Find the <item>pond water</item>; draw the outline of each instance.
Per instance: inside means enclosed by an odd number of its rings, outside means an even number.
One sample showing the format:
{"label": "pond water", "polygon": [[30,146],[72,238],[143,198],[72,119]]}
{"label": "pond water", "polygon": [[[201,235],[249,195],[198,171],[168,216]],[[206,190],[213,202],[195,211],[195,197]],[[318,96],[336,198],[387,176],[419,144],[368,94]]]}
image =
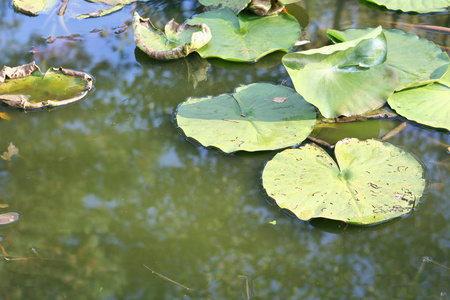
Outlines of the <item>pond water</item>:
{"label": "pond water", "polygon": [[[276,53],[255,64],[228,63],[218,60],[203,60],[196,55],[170,62],[154,61],[135,47],[130,24],[134,8],[143,16],[150,16],[155,26],[160,27],[174,17],[179,24],[201,10],[196,1],[163,0],[142,2],[105,17],[83,20],[74,19],[74,15],[96,9],[96,4],[72,0],[64,17],[58,17],[53,11],[34,18],[14,11],[9,1],[0,1],[0,65],[16,66],[35,60],[42,70],[58,66],[90,73],[95,79],[95,90],[75,105],[49,110],[23,111],[1,105],[0,112],[8,114],[9,120],[0,120],[0,153],[6,151],[10,142],[18,148],[20,156],[10,161],[0,160],[0,213],[19,212],[20,221],[0,228],[1,245],[7,258],[0,263],[0,299],[362,299],[444,299],[450,283],[450,186],[449,133],[412,124],[388,141],[411,151],[427,168],[427,192],[413,214],[381,225],[369,227],[346,227],[342,223],[321,220],[304,222],[286,215],[268,201],[261,184],[261,172],[264,165],[276,152],[224,154],[186,140],[174,123],[174,110],[185,98],[230,93],[240,84],[261,82],[292,84]],[[287,8],[305,27],[304,36],[312,42],[301,49],[319,47],[327,44],[326,29],[365,28],[379,25],[415,33],[447,48],[450,35],[413,27],[408,24],[450,25],[450,15],[405,15],[373,10],[355,1],[304,0],[301,5],[291,5]],[[353,126],[350,137],[380,137],[403,120],[376,120]]]}

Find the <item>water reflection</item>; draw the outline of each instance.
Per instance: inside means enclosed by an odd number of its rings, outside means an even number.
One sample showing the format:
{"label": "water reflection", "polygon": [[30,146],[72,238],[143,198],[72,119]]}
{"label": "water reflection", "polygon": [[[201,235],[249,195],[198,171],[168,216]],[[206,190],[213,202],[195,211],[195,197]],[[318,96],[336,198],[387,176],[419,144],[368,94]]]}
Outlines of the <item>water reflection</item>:
{"label": "water reflection", "polygon": [[[117,35],[112,29],[130,23],[132,6],[105,18],[82,21],[65,19],[69,32],[82,34],[81,41],[61,39],[47,45],[46,37],[66,34],[51,20],[44,26],[47,16],[31,18],[15,13],[3,1],[0,5],[0,46],[4,64],[14,66],[34,60],[43,68],[60,65],[92,74],[96,79],[94,92],[76,105],[49,111],[28,112],[2,107],[11,117],[10,121],[1,121],[0,152],[5,151],[11,141],[20,149],[21,158],[8,162],[0,159],[0,190],[3,202],[9,205],[8,210],[20,212],[21,221],[0,230],[1,244],[13,257],[34,257],[30,260],[3,262],[1,270],[0,299],[196,299],[201,298],[151,273],[143,264],[189,287],[205,291],[219,299],[241,299],[243,274],[252,280],[255,299],[433,298],[446,289],[449,274],[447,269],[428,263],[417,277],[423,255],[431,256],[437,262],[448,265],[448,217],[449,168],[438,163],[448,159],[445,145],[449,144],[448,133],[410,126],[392,139],[393,144],[405,147],[419,157],[428,167],[428,184],[443,183],[436,189],[432,189],[416,211],[407,217],[374,229],[331,233],[284,215],[275,207],[267,205],[260,181],[260,173],[264,164],[274,153],[226,155],[188,143],[175,127],[173,112],[184,99],[231,92],[240,84],[264,81],[278,83],[288,80],[287,74],[276,58],[264,67],[259,63],[234,66],[201,60],[199,68],[207,80],[189,81],[194,57],[165,63],[143,57],[135,47],[130,29]],[[314,48],[327,43],[325,29],[374,26],[383,20],[391,20],[394,15],[368,9],[353,1],[306,1],[302,2],[310,17],[306,30]],[[199,10],[197,1],[150,1],[136,6],[143,14],[154,15],[155,22],[163,24],[173,16],[180,22]],[[402,16],[394,16],[409,23],[423,22],[441,25],[446,16]],[[372,131],[376,134],[385,129],[380,121]],[[438,42],[443,35],[431,33],[431,39]],[[107,33],[90,33],[93,28],[105,29]],[[31,45],[40,48],[36,54],[30,53]],[[39,249],[41,259],[32,252],[31,248]]]}

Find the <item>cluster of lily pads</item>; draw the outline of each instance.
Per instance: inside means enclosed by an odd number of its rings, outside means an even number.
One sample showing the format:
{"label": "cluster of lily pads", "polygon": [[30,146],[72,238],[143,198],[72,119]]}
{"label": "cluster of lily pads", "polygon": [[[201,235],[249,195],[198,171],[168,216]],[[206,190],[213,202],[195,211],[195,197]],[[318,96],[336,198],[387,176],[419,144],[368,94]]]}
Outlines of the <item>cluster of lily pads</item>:
{"label": "cluster of lily pads", "polygon": [[[295,87],[295,91],[284,86],[267,83],[257,83],[238,87],[234,93],[188,99],[179,105],[176,115],[178,125],[188,137],[196,140],[204,146],[217,148],[227,153],[238,151],[264,151],[295,147],[282,151],[266,164],[262,175],[263,185],[267,193],[282,208],[287,209],[303,220],[320,217],[334,219],[355,224],[374,224],[406,214],[415,207],[423,193],[425,186],[422,165],[414,156],[391,144],[376,140],[359,141],[353,138],[346,138],[336,144],[334,154],[336,161],[324,150],[315,144],[308,144],[295,148],[311,134],[317,121],[317,113],[326,118],[362,115],[383,107],[386,103],[399,114],[408,119],[430,126],[450,130],[449,116],[450,87],[449,56],[433,43],[414,35],[395,30],[385,30],[379,27],[371,29],[353,29],[345,31],[328,30],[328,36],[336,44],[315,49],[286,54],[282,61]],[[215,56],[230,60],[245,60],[229,55],[219,54],[206,44],[207,51],[200,48],[196,51],[204,57]],[[211,32],[225,44],[231,34],[223,29],[227,26],[223,23],[219,32]],[[234,32],[250,34],[244,23],[240,23],[241,27],[235,28]],[[225,16],[222,9],[211,19],[215,19]],[[194,17],[195,23],[205,20],[209,22],[209,18]],[[261,56],[253,56],[252,62]]]}
{"label": "cluster of lily pads", "polygon": [[[351,117],[371,114],[386,105],[405,118],[432,127],[450,130],[450,87],[449,56],[433,43],[413,34],[380,28],[328,30],[328,36],[334,44],[320,48],[286,54],[281,60],[293,83],[295,89],[269,83],[258,83],[237,87],[233,93],[199,98],[189,98],[178,106],[175,120],[186,136],[196,140],[204,146],[217,148],[224,152],[283,150],[266,163],[262,175],[263,185],[268,194],[282,208],[289,210],[302,220],[321,217],[364,225],[382,222],[409,213],[418,203],[425,188],[422,165],[413,155],[389,143],[378,140],[360,140],[349,137],[337,142],[334,148],[334,158],[324,149],[311,143],[300,146],[324,118]],[[291,52],[300,40],[301,30],[298,21],[284,10],[284,5],[296,1],[254,0],[199,0],[208,10],[180,24],[172,20],[160,31],[149,20],[134,12],[133,31],[136,45],[151,57],[164,60],[181,58],[195,51],[203,58],[216,57],[226,60],[242,62],[253,62],[274,51]],[[59,68],[42,74],[35,63],[14,68],[4,67],[0,74],[0,100],[17,107],[30,108],[66,104],[82,98],[92,88],[92,79],[89,75]],[[448,7],[448,0],[424,3],[408,6],[411,1],[370,1],[388,8],[422,12],[428,9],[437,10]],[[54,85],[66,85],[67,95],[52,95],[44,94]],[[42,88],[32,95],[25,95],[15,87],[27,90],[38,85]],[[112,1],[113,10],[133,1]],[[47,100],[53,98],[70,98],[64,102]],[[15,0],[13,4],[17,7],[28,1]],[[91,17],[103,15],[103,11],[89,14]]]}

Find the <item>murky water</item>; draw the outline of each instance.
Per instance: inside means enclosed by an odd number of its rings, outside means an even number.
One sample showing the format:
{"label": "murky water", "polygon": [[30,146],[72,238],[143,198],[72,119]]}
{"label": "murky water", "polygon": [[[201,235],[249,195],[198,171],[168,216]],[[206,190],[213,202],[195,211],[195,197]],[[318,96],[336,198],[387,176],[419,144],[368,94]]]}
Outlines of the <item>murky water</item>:
{"label": "murky water", "polygon": [[[268,203],[260,182],[260,173],[265,163],[275,152],[227,155],[186,141],[176,128],[173,114],[178,104],[191,96],[204,96],[232,92],[237,85],[257,82],[290,83],[287,73],[279,62],[280,55],[272,55],[258,63],[250,65],[201,60],[197,55],[171,62],[153,61],[135,47],[131,30],[132,4],[116,14],[96,19],[78,20],[69,17],[82,12],[86,2],[75,1],[65,17],[59,18],[53,13],[32,17],[14,12],[8,0],[0,4],[0,65],[16,66],[35,60],[42,70],[60,66],[90,73],[95,77],[95,90],[83,100],[71,106],[50,110],[24,112],[1,105],[0,111],[9,115],[10,121],[0,120],[0,153],[6,152],[10,141],[19,149],[19,154],[10,161],[0,160],[0,213],[18,212],[21,219],[17,222],[0,228],[2,252],[9,260],[0,261],[0,299],[359,299],[445,299],[450,279],[450,217],[449,134],[410,124],[390,141],[410,151],[423,161],[427,169],[428,191],[417,210],[407,217],[369,228],[349,227],[330,221],[303,222],[286,216]],[[320,47],[326,43],[326,28],[342,29],[382,25],[416,33],[448,48],[449,35],[419,29],[398,23],[450,26],[450,15],[410,16],[372,10],[355,1],[303,0],[302,8],[293,5],[288,9],[306,26],[305,37],[313,42],[304,48]],[[199,10],[196,1],[167,1],[140,2],[136,7],[143,16],[151,16],[156,26],[161,26],[172,18],[181,23]],[[354,134],[380,137],[401,121],[376,120]],[[191,70],[205,68],[207,80],[194,74]],[[81,34],[47,43],[46,37],[68,36]]]}

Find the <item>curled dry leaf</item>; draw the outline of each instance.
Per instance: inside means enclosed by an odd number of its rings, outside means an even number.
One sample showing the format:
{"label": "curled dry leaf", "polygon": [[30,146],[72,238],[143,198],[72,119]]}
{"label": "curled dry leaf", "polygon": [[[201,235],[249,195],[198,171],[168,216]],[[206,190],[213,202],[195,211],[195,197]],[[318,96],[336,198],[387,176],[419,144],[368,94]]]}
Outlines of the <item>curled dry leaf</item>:
{"label": "curled dry leaf", "polygon": [[77,101],[83,98],[93,88],[93,78],[86,73],[62,68],[50,68],[44,75],[34,61],[30,63],[13,68],[6,66],[0,71],[0,101],[15,107],[27,109],[32,109],[46,107],[52,107],[66,105]]}
{"label": "curled dry leaf", "polygon": [[209,27],[205,24],[197,24],[193,25],[185,24],[179,24],[172,19],[164,28],[164,32],[154,27],[149,18],[143,18],[136,12],[134,16],[133,27],[134,37],[137,47],[155,59],[168,60],[184,57],[202,47],[210,41],[212,36]]}

